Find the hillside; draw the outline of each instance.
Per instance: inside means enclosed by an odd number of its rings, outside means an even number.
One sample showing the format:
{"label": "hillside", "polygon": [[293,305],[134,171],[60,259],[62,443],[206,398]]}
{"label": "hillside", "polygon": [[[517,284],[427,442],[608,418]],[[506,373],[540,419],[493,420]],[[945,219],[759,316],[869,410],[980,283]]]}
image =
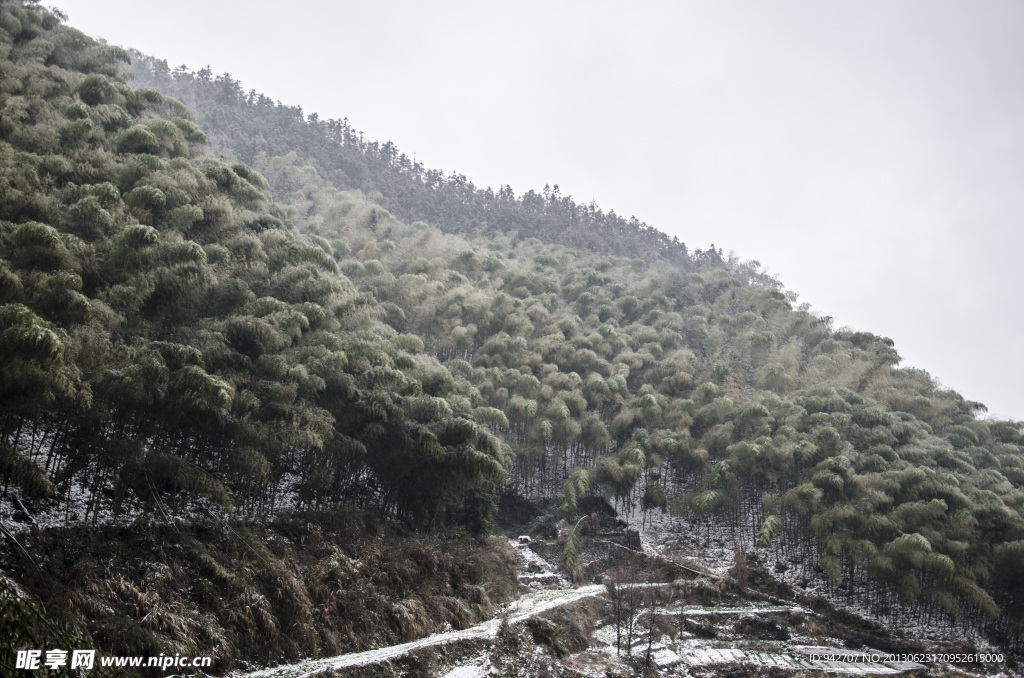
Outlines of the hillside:
{"label": "hillside", "polygon": [[978,418],[985,408],[941,387],[924,371],[903,368],[892,341],[868,332],[833,329],[755,266],[688,249],[652,229],[556,194],[479,191],[458,175],[446,178],[414,165],[392,147],[364,141],[345,122],[324,122],[207,73],[171,72],[157,61],[136,56],[134,88],[124,79],[129,53],[89,39],[37,4],[8,2],[0,6],[0,455],[5,576],[107,651],[134,654],[210,651],[220,670],[370,647],[484,619],[514,594],[515,571],[504,540],[486,538],[500,521],[528,523],[539,534],[568,519],[563,565],[577,576],[577,546],[586,513],[614,514],[637,523],[655,519],[693,537],[697,556],[713,545],[749,552],[795,581],[890,623],[926,628],[1018,651],[1024,638],[1024,434],[1020,423]]}
{"label": "hillside", "polygon": [[713,250],[690,252],[683,243],[634,218],[627,219],[593,205],[579,205],[569,196],[561,195],[557,185],[517,196],[508,185],[495,190],[477,188],[466,176],[453,172],[447,175],[414,161],[392,144],[367,140],[346,120],[320,120],[316,114],[306,116],[300,106],[281,105],[265,94],[248,91],[228,75],[214,76],[208,67],[197,72],[169,68],[165,61],[132,51],[132,65],[125,69],[134,86],[153,88],[188,105],[207,134],[215,151],[225,151],[251,166],[261,159],[294,154],[332,186],[375,195],[380,205],[403,221],[423,220],[445,232],[469,236],[513,235],[522,238],[534,237],[583,251],[650,260],[665,259],[686,270],[722,266],[721,255]]}

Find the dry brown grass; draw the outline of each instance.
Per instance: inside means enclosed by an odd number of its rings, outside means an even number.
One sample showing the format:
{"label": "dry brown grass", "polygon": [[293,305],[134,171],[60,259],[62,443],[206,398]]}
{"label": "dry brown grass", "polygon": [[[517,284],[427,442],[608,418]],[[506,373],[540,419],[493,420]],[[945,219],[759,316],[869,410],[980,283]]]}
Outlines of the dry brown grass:
{"label": "dry brown grass", "polygon": [[363,523],[361,516],[303,516],[265,526],[200,521],[183,526],[152,525],[143,530],[55,530],[37,535],[29,546],[45,573],[26,584],[50,605],[86,622],[103,651],[121,654],[158,654],[162,652],[213,655],[216,673],[237,667],[243,658],[250,664],[267,664],[365,649],[422,637],[446,627],[465,628],[492,615],[496,606],[517,596],[516,557],[504,539],[449,539]]}

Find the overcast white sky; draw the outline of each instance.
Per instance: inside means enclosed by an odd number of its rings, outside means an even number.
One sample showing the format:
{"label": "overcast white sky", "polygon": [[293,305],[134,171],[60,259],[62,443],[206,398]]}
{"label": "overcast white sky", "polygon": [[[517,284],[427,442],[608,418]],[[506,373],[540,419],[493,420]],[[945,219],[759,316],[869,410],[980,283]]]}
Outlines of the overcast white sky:
{"label": "overcast white sky", "polygon": [[845,325],[894,338],[906,365],[922,368],[1000,417],[1024,419],[1024,306],[1017,297],[1024,284],[1024,57],[1024,5],[1019,0],[862,2],[513,2],[260,2],[179,0],[161,4],[122,0],[54,0],[72,25],[92,35],[191,67],[229,73],[250,88],[323,117],[347,118],[370,139],[392,142],[430,167],[463,173],[478,186],[509,184],[518,192],[555,183],[578,200],[637,217],[695,247],[717,246],[762,263],[813,308]]}

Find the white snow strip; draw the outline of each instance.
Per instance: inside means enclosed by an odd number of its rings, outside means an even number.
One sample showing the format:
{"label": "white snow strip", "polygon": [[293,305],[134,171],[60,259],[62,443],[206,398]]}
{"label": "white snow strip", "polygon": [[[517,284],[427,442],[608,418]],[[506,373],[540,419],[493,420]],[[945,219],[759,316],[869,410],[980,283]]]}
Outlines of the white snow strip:
{"label": "white snow strip", "polygon": [[[246,674],[233,674],[240,678],[304,678],[320,671],[371,665],[397,658],[415,650],[459,641],[476,639],[493,640],[497,635],[501,622],[496,618],[464,630],[435,634],[418,640],[363,652],[353,653],[266,669]],[[592,585],[576,589],[546,591],[525,595],[508,608],[508,623],[518,623],[549,610],[590,597],[601,595],[606,588],[601,585]]]}
{"label": "white snow strip", "polygon": [[681,663],[683,660],[679,655],[670,649],[665,648],[651,654],[651,658],[654,664],[661,668],[666,668]]}
{"label": "white snow strip", "polygon": [[486,674],[486,667],[482,664],[473,664],[457,667],[445,674],[443,678],[483,678]]}

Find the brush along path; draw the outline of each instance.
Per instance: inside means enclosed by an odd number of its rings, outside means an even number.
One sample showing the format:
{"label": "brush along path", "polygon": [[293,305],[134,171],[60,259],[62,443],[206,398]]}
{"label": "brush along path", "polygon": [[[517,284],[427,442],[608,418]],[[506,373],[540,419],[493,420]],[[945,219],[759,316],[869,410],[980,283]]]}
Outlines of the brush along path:
{"label": "brush along path", "polygon": [[[466,629],[436,634],[418,640],[368,651],[315,660],[310,660],[297,664],[277,667],[239,675],[238,678],[302,678],[321,672],[382,663],[400,657],[416,650],[457,642],[477,640],[491,641],[496,637],[501,624],[500,619],[493,619]],[[548,591],[527,595],[510,608],[509,623],[515,624],[557,607],[603,594],[604,586],[593,585],[576,589],[557,591]]]}
{"label": "brush along path", "polygon": [[[607,591],[603,585],[592,585],[574,589],[549,563],[532,550],[513,542],[523,556],[524,586],[546,586],[526,594],[505,609],[501,616],[465,629],[434,634],[418,640],[367,651],[285,665],[245,674],[235,674],[235,678],[299,678],[385,663],[422,649],[461,643],[489,646],[496,638],[503,623],[514,625],[551,610],[586,599],[603,595]],[[765,643],[762,650],[722,647],[720,642],[699,640],[691,636],[674,641],[654,643],[651,660],[660,671],[676,672],[680,670],[730,665],[762,666],[795,671],[810,670],[836,674],[889,675],[925,668],[919,664],[903,664],[881,663],[869,655],[851,659],[851,655],[859,653],[824,647],[804,647],[778,643]],[[752,606],[702,608],[698,607],[664,608],[659,612],[688,617],[726,617],[755,614],[774,614],[810,611],[798,606]],[[487,651],[470,661],[453,667],[445,678],[478,678],[486,670]],[[595,633],[611,649],[615,638],[601,638],[611,632],[607,626]],[[624,588],[662,587],[667,584],[634,583],[620,585]],[[844,655],[845,661],[824,661],[816,655]],[[642,633],[634,645],[639,650],[646,642]]]}
{"label": "brush along path", "polygon": [[[495,618],[466,629],[435,634],[418,640],[362,652],[346,654],[328,658],[309,660],[294,664],[265,669],[246,674],[235,674],[235,678],[303,678],[319,673],[386,662],[400,657],[416,650],[459,642],[482,641],[494,641],[503,620]],[[507,607],[501,616],[510,624],[520,623],[544,612],[588,598],[602,595],[606,589],[601,584],[575,588],[546,589],[527,594]],[[548,563],[528,549],[522,549],[525,563],[535,563],[545,570],[544,574],[553,576],[559,585],[566,585],[564,578],[556,575]]]}

